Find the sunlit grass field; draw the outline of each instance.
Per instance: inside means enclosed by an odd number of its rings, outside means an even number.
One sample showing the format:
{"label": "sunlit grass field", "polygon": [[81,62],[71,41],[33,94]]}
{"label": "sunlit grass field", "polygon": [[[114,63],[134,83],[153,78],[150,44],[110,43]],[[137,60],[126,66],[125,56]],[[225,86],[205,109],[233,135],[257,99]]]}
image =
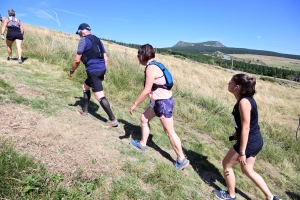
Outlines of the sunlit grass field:
{"label": "sunlit grass field", "polygon": [[[241,72],[222,69],[217,66],[196,63],[174,57],[156,54],[156,60],[164,63],[173,74],[175,84],[173,91],[175,102],[175,110],[174,117],[175,129],[182,141],[184,152],[191,161],[191,166],[183,172],[174,170],[171,165],[152,155],[121,147],[117,149],[128,161],[121,166],[122,174],[118,176],[110,174],[83,181],[75,175],[72,180],[64,178],[64,174],[60,174],[47,170],[47,163],[40,164],[41,160],[32,159],[29,151],[27,156],[16,151],[9,141],[2,139],[0,147],[0,197],[4,199],[213,199],[211,192],[214,188],[226,189],[225,183],[222,177],[222,168],[221,161],[233,143],[228,141],[228,136],[232,134],[234,130],[231,117],[231,112],[236,100],[227,90],[227,85],[233,74]],[[0,76],[0,103],[5,104],[8,100],[14,104],[22,104],[49,117],[55,117],[61,108],[59,103],[68,99],[68,95],[74,95],[80,93],[80,86],[86,76],[82,63],[69,83],[65,80],[66,75],[71,66],[77,48],[78,36],[44,28],[25,25],[26,32],[23,48],[25,62],[21,65],[30,72],[19,74],[19,80],[28,80],[23,83],[37,93],[43,94],[44,98],[31,99],[19,93],[10,79]],[[300,141],[296,141],[295,134],[298,125],[300,113],[300,90],[261,80],[259,75],[249,75],[257,78],[257,92],[255,96],[259,111],[259,121],[264,140],[264,147],[258,156],[255,168],[263,177],[274,194],[284,199],[300,199]],[[144,67],[139,64],[136,56],[138,50],[103,41],[109,57],[109,63],[105,85],[106,94],[112,104],[118,119],[122,119],[134,124],[139,124],[139,115],[147,107],[147,102],[142,103],[132,116],[129,116],[129,108],[143,88]],[[250,180],[245,177],[237,166],[235,170],[237,178],[238,199],[264,199],[263,195]],[[165,136],[158,120],[154,120],[151,124],[151,131],[156,144],[162,149],[171,149],[168,138]],[[49,70],[45,76],[44,72],[38,65],[48,66]],[[3,42],[0,51],[2,55],[6,55],[6,50]],[[3,64],[0,70],[4,72],[8,64]],[[68,89],[60,90],[65,81]]]}
{"label": "sunlit grass field", "polygon": [[293,70],[300,71],[300,61],[295,59],[291,59],[282,57],[266,56],[260,55],[239,54],[231,54],[232,57],[238,58],[244,61],[245,62],[251,62],[249,61],[260,62],[265,63],[265,65],[273,67],[288,69]]}

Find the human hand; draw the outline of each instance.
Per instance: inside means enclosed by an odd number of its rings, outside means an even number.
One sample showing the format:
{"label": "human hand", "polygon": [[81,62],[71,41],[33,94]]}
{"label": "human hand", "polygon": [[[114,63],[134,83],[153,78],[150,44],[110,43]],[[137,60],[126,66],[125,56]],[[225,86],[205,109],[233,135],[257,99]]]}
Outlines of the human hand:
{"label": "human hand", "polygon": [[133,104],[130,108],[130,112],[129,110],[130,114],[132,114],[134,109],[136,108],[136,104]]}
{"label": "human hand", "polygon": [[240,164],[243,165],[247,165],[246,159],[246,155],[245,154],[243,155],[239,155],[238,159]]}
{"label": "human hand", "polygon": [[1,36],[2,40],[6,39],[5,38],[3,34]]}
{"label": "human hand", "polygon": [[71,77],[73,76],[71,75],[75,72],[71,70],[68,72],[68,76]]}

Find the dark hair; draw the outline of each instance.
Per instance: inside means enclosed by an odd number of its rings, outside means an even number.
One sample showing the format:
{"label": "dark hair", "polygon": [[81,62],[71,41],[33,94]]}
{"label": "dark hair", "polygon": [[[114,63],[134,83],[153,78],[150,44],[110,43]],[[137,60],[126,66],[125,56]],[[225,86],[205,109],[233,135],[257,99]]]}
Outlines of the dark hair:
{"label": "dark hair", "polygon": [[140,46],[140,47],[138,51],[138,56],[141,62],[146,62],[151,59],[154,58],[155,58],[155,52],[153,47],[149,44],[147,44]]}
{"label": "dark hair", "polygon": [[235,74],[232,79],[235,83],[236,84],[241,86],[240,95],[249,97],[253,97],[253,96],[256,92],[255,87],[256,83],[256,79],[254,78],[250,78],[248,75],[244,74]]}

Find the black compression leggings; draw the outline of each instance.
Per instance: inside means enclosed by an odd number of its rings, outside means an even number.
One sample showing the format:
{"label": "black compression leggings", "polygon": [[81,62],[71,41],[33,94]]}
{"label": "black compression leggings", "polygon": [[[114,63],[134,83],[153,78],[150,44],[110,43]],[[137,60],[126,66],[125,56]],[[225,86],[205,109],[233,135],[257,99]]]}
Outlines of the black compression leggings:
{"label": "black compression leggings", "polygon": [[111,110],[110,104],[109,103],[107,99],[105,98],[107,97],[104,97],[100,98],[99,102],[101,106],[107,114],[109,118],[110,122],[111,121],[115,120],[115,117]]}
{"label": "black compression leggings", "polygon": [[83,91],[83,104],[84,102],[83,109],[81,109],[85,112],[88,112],[88,106],[90,101],[91,95],[91,94],[90,90],[85,90],[87,91]]}

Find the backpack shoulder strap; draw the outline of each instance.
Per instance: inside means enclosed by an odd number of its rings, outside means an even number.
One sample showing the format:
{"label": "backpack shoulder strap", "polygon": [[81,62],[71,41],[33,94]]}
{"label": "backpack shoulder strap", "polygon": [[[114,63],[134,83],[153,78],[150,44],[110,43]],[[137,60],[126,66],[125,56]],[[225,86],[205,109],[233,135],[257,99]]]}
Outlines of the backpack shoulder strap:
{"label": "backpack shoulder strap", "polygon": [[158,66],[162,71],[164,75],[166,82],[166,84],[162,86],[158,86],[169,90],[173,87],[173,79],[171,74],[168,70],[163,64],[156,61],[151,61],[146,67],[146,69],[148,65],[152,64]]}
{"label": "backpack shoulder strap", "polygon": [[151,65],[155,65],[158,66],[163,72],[164,70],[165,69],[166,69],[164,65],[156,61],[152,61],[146,66],[153,64]]}

